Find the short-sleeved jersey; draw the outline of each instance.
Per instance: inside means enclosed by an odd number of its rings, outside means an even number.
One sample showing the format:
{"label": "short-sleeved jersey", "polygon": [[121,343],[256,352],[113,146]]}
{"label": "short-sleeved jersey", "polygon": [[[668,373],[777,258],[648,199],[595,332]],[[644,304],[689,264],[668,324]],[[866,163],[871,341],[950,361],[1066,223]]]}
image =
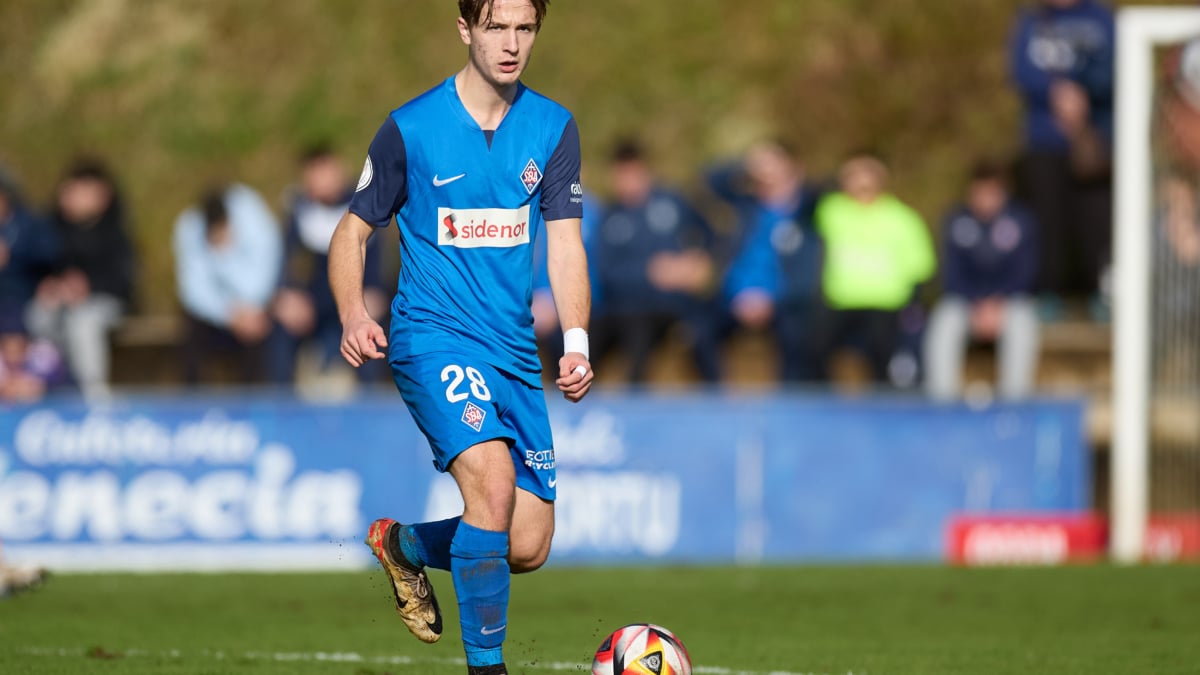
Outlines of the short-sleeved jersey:
{"label": "short-sleeved jersey", "polygon": [[482,131],[460,100],[452,77],[390,114],[373,141],[350,211],[375,227],[386,227],[394,218],[400,229],[401,267],[397,294],[392,305],[390,348],[393,361],[435,352],[455,351],[476,356],[534,386],[540,386],[541,373],[532,326],[531,301],[534,240],[546,221],[582,217],[579,134],[571,114],[562,106],[521,85],[511,107],[496,131]]}

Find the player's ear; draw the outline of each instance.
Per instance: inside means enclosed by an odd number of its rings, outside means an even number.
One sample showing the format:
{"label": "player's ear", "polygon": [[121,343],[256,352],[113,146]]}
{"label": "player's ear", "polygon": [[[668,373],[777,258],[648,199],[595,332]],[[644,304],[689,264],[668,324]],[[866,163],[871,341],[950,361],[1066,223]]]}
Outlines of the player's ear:
{"label": "player's ear", "polygon": [[457,25],[461,40],[466,45],[471,46],[471,40],[470,27],[465,19],[460,16],[457,20]]}

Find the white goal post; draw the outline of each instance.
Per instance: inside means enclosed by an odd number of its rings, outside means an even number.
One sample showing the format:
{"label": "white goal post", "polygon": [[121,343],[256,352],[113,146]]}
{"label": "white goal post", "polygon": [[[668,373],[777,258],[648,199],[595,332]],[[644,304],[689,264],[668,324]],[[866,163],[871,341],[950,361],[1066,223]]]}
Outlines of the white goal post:
{"label": "white goal post", "polygon": [[1143,561],[1149,508],[1149,490],[1152,236],[1153,195],[1152,118],[1154,106],[1155,48],[1200,36],[1200,7],[1134,7],[1118,11],[1117,34],[1114,251],[1114,330],[1113,423],[1111,481],[1111,554],[1121,564]]}

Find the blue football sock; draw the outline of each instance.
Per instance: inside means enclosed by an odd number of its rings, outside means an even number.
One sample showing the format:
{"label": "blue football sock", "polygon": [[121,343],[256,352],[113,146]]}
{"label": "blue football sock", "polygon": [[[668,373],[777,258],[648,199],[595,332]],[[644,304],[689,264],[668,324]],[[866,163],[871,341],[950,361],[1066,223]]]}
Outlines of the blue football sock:
{"label": "blue football sock", "polygon": [[459,526],[461,516],[446,520],[408,525],[399,528],[398,538],[400,549],[406,559],[418,568],[429,567],[449,571],[451,567],[451,543]]}
{"label": "blue football sock", "polygon": [[510,570],[506,557],[508,553],[508,533],[482,530],[463,522],[459,525],[451,547],[451,571],[460,610],[460,622],[468,666],[489,666],[503,663],[502,648],[506,630],[510,583]]}

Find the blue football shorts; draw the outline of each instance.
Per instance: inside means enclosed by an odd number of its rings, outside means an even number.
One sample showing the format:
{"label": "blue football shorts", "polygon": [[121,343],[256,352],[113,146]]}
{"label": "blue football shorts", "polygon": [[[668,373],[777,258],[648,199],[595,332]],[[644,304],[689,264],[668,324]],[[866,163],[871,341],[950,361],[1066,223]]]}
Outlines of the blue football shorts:
{"label": "blue football shorts", "polygon": [[552,438],[543,390],[488,364],[478,357],[446,352],[424,354],[391,363],[395,383],[415,422],[428,440],[434,455],[434,466],[443,473],[458,455],[476,444],[497,439],[507,440],[515,469],[517,486],[545,500],[555,500],[557,483]]}

